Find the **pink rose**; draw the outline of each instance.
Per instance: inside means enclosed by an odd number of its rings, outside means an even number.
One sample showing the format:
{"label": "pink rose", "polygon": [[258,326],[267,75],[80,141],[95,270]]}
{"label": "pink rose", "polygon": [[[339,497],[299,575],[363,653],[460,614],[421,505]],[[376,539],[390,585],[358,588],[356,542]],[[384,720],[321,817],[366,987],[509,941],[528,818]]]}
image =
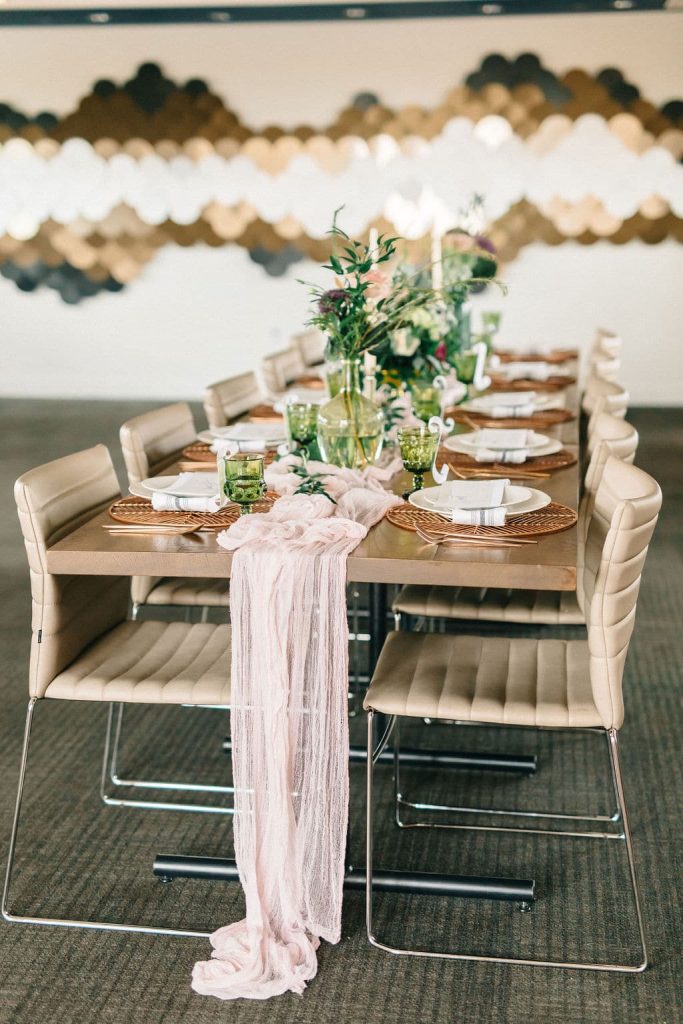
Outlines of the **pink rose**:
{"label": "pink rose", "polygon": [[445,361],[447,356],[447,352],[445,342],[441,342],[437,347],[434,354],[436,359],[441,361]]}
{"label": "pink rose", "polygon": [[379,269],[372,269],[362,276],[362,281],[370,286],[366,289],[366,295],[371,302],[376,302],[387,297],[391,291],[391,281],[388,275]]}

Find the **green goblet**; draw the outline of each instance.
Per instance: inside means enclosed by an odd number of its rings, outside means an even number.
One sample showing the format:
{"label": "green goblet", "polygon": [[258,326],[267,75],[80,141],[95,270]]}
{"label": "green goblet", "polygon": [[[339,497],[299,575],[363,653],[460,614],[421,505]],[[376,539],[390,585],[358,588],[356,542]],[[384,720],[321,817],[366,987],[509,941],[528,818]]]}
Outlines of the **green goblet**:
{"label": "green goblet", "polygon": [[440,435],[438,431],[432,433],[427,426],[416,426],[412,427],[403,427],[398,429],[398,441],[404,468],[413,475],[413,489],[402,496],[406,497],[415,490],[423,489],[423,475],[432,468],[438,447]]}
{"label": "green goblet", "polygon": [[327,388],[330,399],[334,398],[340,391],[344,381],[344,372],[341,362],[336,362],[327,364],[325,373],[326,377]]}
{"label": "green goblet", "polygon": [[477,357],[476,353],[461,352],[456,354],[452,357],[452,361],[458,380],[463,383],[467,384],[471,384],[474,379],[476,369]]}
{"label": "green goblet", "polygon": [[441,390],[430,381],[414,380],[410,386],[412,405],[415,416],[427,423],[432,416],[441,416],[442,406],[441,402],[442,394]]}
{"label": "green goblet", "polygon": [[300,454],[305,464],[309,455],[318,456],[317,450],[312,450],[312,446],[317,442],[318,419],[319,405],[310,403],[294,403],[286,405],[286,418],[288,434],[290,441],[295,447],[296,454]]}
{"label": "green goblet", "polygon": [[240,505],[240,515],[245,515],[252,512],[254,503],[262,498],[266,492],[266,486],[264,478],[264,458],[263,454],[247,453],[237,453],[222,459],[223,472],[221,483],[223,492],[229,500]]}

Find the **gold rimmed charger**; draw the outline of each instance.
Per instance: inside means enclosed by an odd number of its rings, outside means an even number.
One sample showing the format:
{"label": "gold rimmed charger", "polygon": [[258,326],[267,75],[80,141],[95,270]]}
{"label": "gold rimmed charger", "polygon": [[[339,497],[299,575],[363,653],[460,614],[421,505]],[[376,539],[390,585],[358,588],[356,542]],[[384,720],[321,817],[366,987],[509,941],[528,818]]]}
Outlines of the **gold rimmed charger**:
{"label": "gold rimmed charger", "polygon": [[515,428],[529,428],[534,429],[554,426],[574,420],[576,415],[567,408],[539,410],[529,416],[523,417],[496,418],[484,413],[472,411],[457,407],[446,410],[446,415],[451,418],[457,423],[463,423],[475,429],[483,427],[497,427],[502,429]]}
{"label": "gold rimmed charger", "polygon": [[437,456],[437,464],[441,466],[446,463],[455,470],[494,472],[504,476],[522,476],[535,473],[546,474],[574,465],[577,461],[577,455],[567,449],[562,449],[554,454],[542,456],[529,456],[523,463],[479,462],[474,457],[465,453],[455,452],[441,446]]}
{"label": "gold rimmed charger", "polygon": [[507,392],[521,392],[525,391],[548,392],[559,391],[576,383],[576,377],[562,374],[550,375],[546,380],[536,380],[529,378],[521,378],[510,380],[502,374],[491,373],[492,382],[489,391],[494,392],[500,391]]}
{"label": "gold rimmed charger", "polygon": [[417,532],[418,528],[423,531],[446,536],[497,540],[506,537],[532,537],[556,533],[569,529],[576,524],[578,517],[576,511],[567,506],[554,502],[539,510],[510,516],[503,526],[497,527],[467,525],[452,523],[438,514],[417,508],[405,501],[403,504],[391,507],[385,514],[387,519],[394,525],[402,529]]}
{"label": "gold rimmed charger", "polygon": [[[200,464],[210,464],[215,465],[216,461],[216,454],[211,451],[211,445],[204,442],[196,442],[185,447],[182,451],[182,456],[190,462]],[[266,466],[272,463],[275,458],[277,453],[274,449],[270,449],[263,453],[258,453],[264,455],[264,463]]]}
{"label": "gold rimmed charger", "polygon": [[579,356],[578,349],[567,349],[559,348],[543,354],[539,354],[531,352],[524,352],[520,353],[507,351],[494,351],[494,354],[499,358],[501,363],[518,362],[544,362],[550,364],[560,364],[576,360]]}
{"label": "gold rimmed charger", "polygon": [[[231,503],[215,512],[165,511],[158,511],[153,508],[150,500],[131,495],[117,500],[108,509],[110,517],[117,522],[133,525],[166,527],[171,526],[197,527],[207,530],[226,529],[240,517],[240,505]],[[278,496],[275,492],[268,492],[265,498],[254,504],[254,512],[262,513],[269,512]]]}

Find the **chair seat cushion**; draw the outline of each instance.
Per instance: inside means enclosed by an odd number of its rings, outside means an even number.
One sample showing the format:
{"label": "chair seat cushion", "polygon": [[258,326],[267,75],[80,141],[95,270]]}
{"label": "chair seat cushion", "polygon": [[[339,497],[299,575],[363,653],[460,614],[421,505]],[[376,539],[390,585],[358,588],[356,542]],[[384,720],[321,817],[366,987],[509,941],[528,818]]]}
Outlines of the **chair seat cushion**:
{"label": "chair seat cushion", "polygon": [[229,581],[225,579],[195,578],[181,578],[163,578],[152,589],[146,597],[144,603],[157,606],[162,605],[227,607],[229,603]]}
{"label": "chair seat cushion", "polygon": [[230,627],[226,625],[128,621],[121,624],[103,636],[88,648],[48,685],[45,697],[60,699],[165,704],[230,704]]}
{"label": "chair seat cushion", "polygon": [[393,611],[416,616],[547,625],[580,625],[586,623],[575,592],[546,591],[461,587],[407,585],[403,587],[393,603]]}
{"label": "chair seat cushion", "polygon": [[603,724],[593,701],[590,682],[588,645],[584,640],[530,639],[393,632],[385,643],[363,705],[386,714],[526,726],[571,727],[598,727]]}

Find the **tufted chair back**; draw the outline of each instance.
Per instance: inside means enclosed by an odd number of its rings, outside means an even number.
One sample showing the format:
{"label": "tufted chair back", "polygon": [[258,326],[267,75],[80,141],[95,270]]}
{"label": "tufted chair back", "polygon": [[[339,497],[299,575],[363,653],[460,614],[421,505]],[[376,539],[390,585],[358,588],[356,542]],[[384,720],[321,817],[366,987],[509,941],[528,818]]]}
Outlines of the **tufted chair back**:
{"label": "tufted chair back", "polygon": [[31,697],[42,697],[51,681],[93,641],[126,618],[130,582],[128,577],[85,575],[52,575],[47,571],[46,560],[48,548],[103,510],[121,494],[109,452],[105,446],[99,445],[30,470],[16,481],[14,493],[29,563],[32,599],[32,633],[29,684]]}
{"label": "tufted chair back", "polygon": [[233,420],[244,414],[261,401],[261,394],[256,373],[249,372],[215,383],[206,388],[204,395],[204,408],[208,423],[211,428],[223,427]]}
{"label": "tufted chair back", "polygon": [[588,633],[591,683],[594,701],[605,727],[619,729],[623,722],[624,711],[622,686],[624,666],[633,629],[641,574],[662,501],[660,488],[654,479],[636,467],[611,456],[606,460],[595,498],[586,538],[584,564],[581,581]]}
{"label": "tufted chair back", "polygon": [[196,440],[196,430],[191,409],[187,403],[179,402],[138,416],[124,423],[120,430],[120,439],[129,482],[134,483],[161,472],[177,459],[182,448]]}

